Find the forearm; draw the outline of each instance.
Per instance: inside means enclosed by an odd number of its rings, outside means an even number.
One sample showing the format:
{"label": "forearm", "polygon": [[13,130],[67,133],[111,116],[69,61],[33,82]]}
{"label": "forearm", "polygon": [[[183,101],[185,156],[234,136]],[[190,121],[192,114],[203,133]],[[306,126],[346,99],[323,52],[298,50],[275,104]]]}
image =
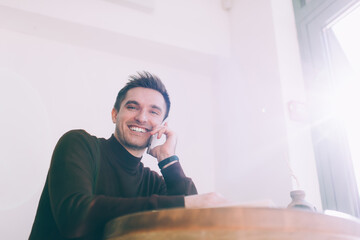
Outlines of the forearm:
{"label": "forearm", "polygon": [[194,183],[191,178],[186,177],[181,166],[179,162],[176,162],[171,165],[167,167],[162,169],[162,171],[161,171],[165,181],[167,189],[167,195],[192,195],[197,194],[197,190]]}
{"label": "forearm", "polygon": [[54,215],[60,232],[65,236],[71,238],[82,237],[97,231],[103,227],[110,220],[117,217],[132,213],[150,210],[171,208],[178,207],[184,207],[184,196],[164,196],[154,195],[147,197],[125,198],[100,196],[91,197],[92,201],[87,201],[91,198],[85,196],[81,197],[75,195],[73,199],[69,199],[55,209],[56,214]]}

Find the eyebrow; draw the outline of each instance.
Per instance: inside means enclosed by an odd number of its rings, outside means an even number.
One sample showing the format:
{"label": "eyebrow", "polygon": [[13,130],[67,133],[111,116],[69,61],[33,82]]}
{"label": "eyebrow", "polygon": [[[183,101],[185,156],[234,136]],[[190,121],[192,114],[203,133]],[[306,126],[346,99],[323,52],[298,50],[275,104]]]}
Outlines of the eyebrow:
{"label": "eyebrow", "polygon": [[[130,100],[126,102],[125,105],[125,106],[130,104],[134,104],[135,105],[140,106],[140,105],[137,101],[133,100]],[[151,105],[151,108],[159,110],[161,112],[163,111],[162,108],[156,105]]]}
{"label": "eyebrow", "polygon": [[138,102],[133,100],[130,100],[126,102],[125,105],[125,106],[130,104],[139,105],[140,105]]}
{"label": "eyebrow", "polygon": [[162,112],[162,108],[156,105],[151,105],[152,108],[155,109],[160,110],[158,111]]}

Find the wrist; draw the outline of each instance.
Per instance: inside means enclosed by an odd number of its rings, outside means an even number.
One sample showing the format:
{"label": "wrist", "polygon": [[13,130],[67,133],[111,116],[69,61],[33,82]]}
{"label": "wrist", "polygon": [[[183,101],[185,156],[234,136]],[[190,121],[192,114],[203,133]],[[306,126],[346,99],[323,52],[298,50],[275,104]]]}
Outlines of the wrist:
{"label": "wrist", "polygon": [[158,163],[159,168],[162,169],[163,169],[179,161],[179,158],[175,155],[173,155],[169,157],[164,159]]}
{"label": "wrist", "polygon": [[164,154],[160,154],[157,158],[158,162],[159,163],[164,160],[173,156],[175,156],[175,154],[171,154],[165,153],[167,154],[162,153]]}
{"label": "wrist", "polygon": [[177,161],[178,163],[178,160],[174,160],[176,161],[173,161],[163,166],[161,169],[162,170],[176,163]]}

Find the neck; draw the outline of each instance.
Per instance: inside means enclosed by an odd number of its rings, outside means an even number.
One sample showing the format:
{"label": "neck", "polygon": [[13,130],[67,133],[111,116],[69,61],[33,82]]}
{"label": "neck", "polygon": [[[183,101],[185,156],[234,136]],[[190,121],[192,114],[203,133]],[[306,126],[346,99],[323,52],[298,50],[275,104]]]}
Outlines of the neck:
{"label": "neck", "polygon": [[127,147],[122,144],[125,149],[131,154],[134,156],[139,158],[143,156],[145,149],[138,150],[130,148]]}
{"label": "neck", "polygon": [[131,147],[127,146],[127,145],[122,143],[116,133],[114,135],[117,140],[129,153],[135,157],[139,157],[138,158],[142,157],[145,151],[145,149],[138,149]]}

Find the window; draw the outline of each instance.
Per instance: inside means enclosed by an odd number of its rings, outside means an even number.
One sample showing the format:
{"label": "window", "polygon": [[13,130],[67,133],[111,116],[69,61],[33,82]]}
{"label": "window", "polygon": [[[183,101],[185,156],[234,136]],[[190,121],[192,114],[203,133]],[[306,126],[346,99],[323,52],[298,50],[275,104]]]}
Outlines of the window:
{"label": "window", "polygon": [[360,22],[360,7],[358,4],[342,15],[339,19],[329,26],[328,33],[329,31],[328,38],[332,38],[332,42],[336,42],[337,48],[333,50],[335,55],[338,56],[343,55],[342,61],[333,63],[333,68],[337,73],[334,77],[337,84],[337,92],[338,114],[344,123],[344,125],[348,140],[352,162],[355,171],[355,176],[358,192],[360,192],[360,150],[359,146],[360,140],[360,109],[358,105],[360,101],[360,30],[358,26]]}
{"label": "window", "polygon": [[312,137],[318,174],[323,207],[325,209],[336,210],[360,217],[359,183],[360,173],[359,161],[360,154],[359,147],[354,147],[354,144],[360,143],[360,128],[353,122],[360,123],[360,112],[356,105],[360,100],[357,96],[360,92],[360,81],[358,69],[352,66],[359,66],[360,53],[358,44],[360,39],[360,33],[356,26],[360,20],[359,0],[315,0],[309,1],[293,0],[298,32],[299,43],[302,57],[304,77],[312,119]]}

